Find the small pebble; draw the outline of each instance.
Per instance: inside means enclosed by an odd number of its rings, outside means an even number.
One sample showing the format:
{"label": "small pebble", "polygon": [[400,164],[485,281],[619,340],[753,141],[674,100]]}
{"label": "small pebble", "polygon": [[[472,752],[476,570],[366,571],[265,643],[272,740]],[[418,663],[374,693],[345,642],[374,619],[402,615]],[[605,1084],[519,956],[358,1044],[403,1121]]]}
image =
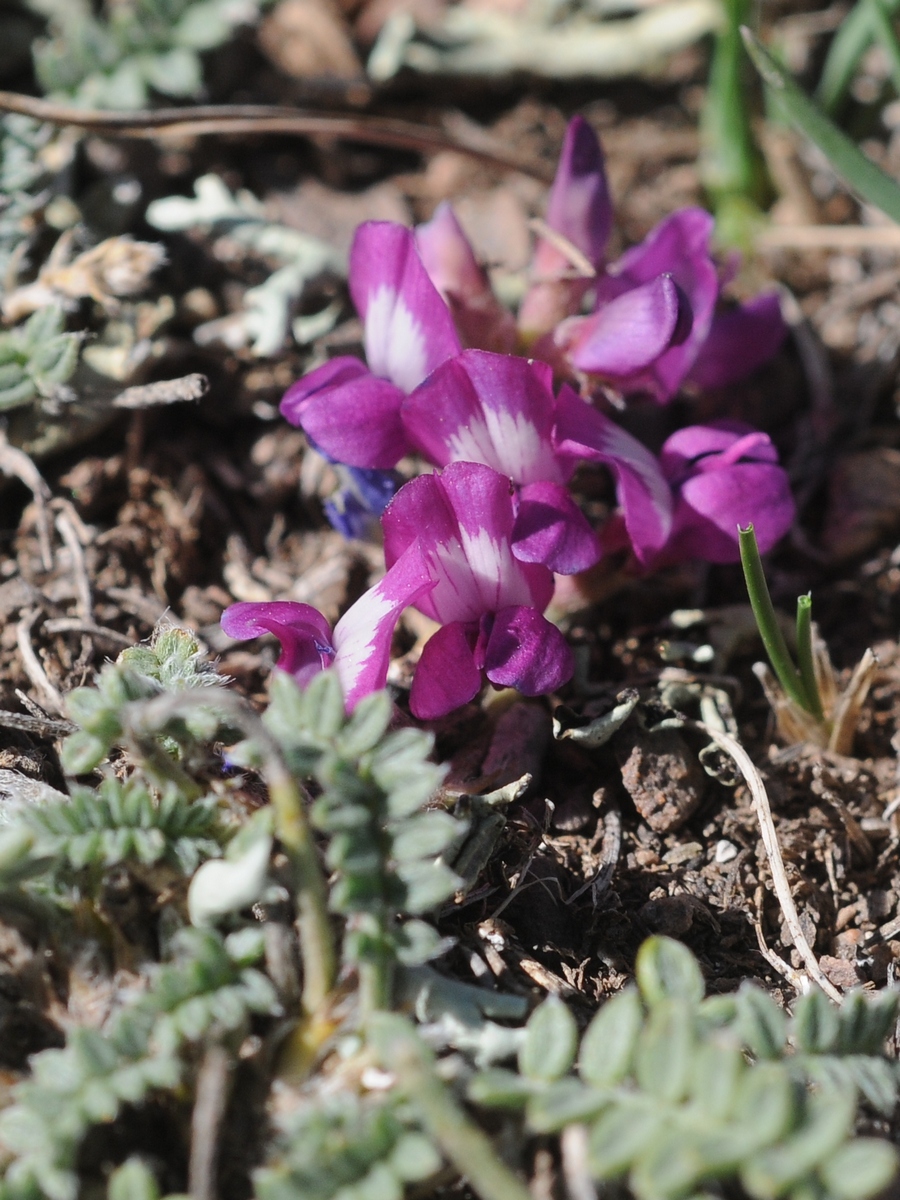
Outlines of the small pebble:
{"label": "small pebble", "polygon": [[732,842],[726,839],[722,839],[717,842],[715,852],[715,862],[718,864],[725,864],[733,860],[738,855],[738,847]]}

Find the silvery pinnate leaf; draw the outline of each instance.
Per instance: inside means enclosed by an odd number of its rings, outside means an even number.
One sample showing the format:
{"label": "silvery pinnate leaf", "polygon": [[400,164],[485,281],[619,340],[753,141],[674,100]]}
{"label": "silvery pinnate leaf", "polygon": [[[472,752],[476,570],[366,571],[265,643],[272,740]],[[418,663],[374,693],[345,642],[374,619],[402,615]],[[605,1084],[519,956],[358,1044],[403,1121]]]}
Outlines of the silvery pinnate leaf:
{"label": "silvery pinnate leaf", "polygon": [[653,1145],[665,1125],[665,1114],[663,1110],[657,1110],[632,1104],[622,1104],[611,1108],[593,1124],[589,1135],[588,1156],[589,1169],[593,1178],[600,1181],[619,1178],[627,1172],[636,1158],[646,1149]]}
{"label": "silvery pinnate leaf", "polygon": [[741,1181],[750,1194],[762,1200],[782,1194],[813,1171],[820,1162],[829,1157],[851,1132],[856,1110],[856,1097],[853,1092],[821,1089],[806,1101],[803,1124],[778,1144],[760,1152],[743,1165]]}
{"label": "silvery pinnate leaf", "polygon": [[398,826],[392,837],[392,858],[398,862],[411,862],[438,856],[459,835],[461,823],[442,810],[432,810],[411,816]]}
{"label": "silvery pinnate leaf", "polygon": [[458,888],[461,881],[451,870],[440,862],[424,861],[416,861],[398,865],[396,873],[405,887],[405,895],[402,906],[405,911],[412,915],[420,915],[432,910],[449,898]]}
{"label": "silvery pinnate leaf", "polygon": [[628,987],[605,1002],[591,1022],[582,1039],[579,1057],[579,1073],[585,1081],[598,1087],[613,1086],[621,1082],[631,1070],[635,1048],[644,1017],[639,995],[634,987]]}
{"label": "silvery pinnate leaf", "polygon": [[610,1090],[583,1086],[575,1078],[567,1077],[538,1088],[534,1088],[527,1105],[527,1121],[529,1129],[537,1133],[549,1133],[560,1132],[573,1123],[583,1123],[596,1119],[616,1101]]}
{"label": "silvery pinnate leaf", "polygon": [[799,1051],[809,1054],[824,1054],[833,1049],[838,1039],[840,1026],[837,1008],[819,989],[815,988],[799,998],[794,1007],[791,1029],[791,1037]]}
{"label": "silvery pinnate leaf", "polygon": [[658,1002],[651,1011],[638,1039],[635,1056],[635,1075],[641,1090],[668,1104],[676,1103],[685,1097],[690,1084],[696,1047],[696,1037],[692,1008],[686,1001],[678,999],[665,999]]}
{"label": "silvery pinnate leaf", "polygon": [[839,1012],[840,1030],[837,1048],[838,1052],[847,1054],[854,1053],[872,1055],[880,1054],[897,1018],[900,996],[895,989],[884,989],[872,997],[861,991],[854,991],[846,996]]}
{"label": "silvery pinnate leaf", "polygon": [[777,1004],[758,986],[748,983],[743,983],[737,995],[737,1029],[744,1043],[758,1059],[776,1060],[782,1055],[787,1038],[787,1019]]}
{"label": "silvery pinnate leaf", "polygon": [[568,1073],[574,1063],[578,1045],[578,1030],[575,1020],[566,1004],[558,997],[550,996],[532,1013],[526,1026],[525,1038],[519,1053],[519,1069],[526,1078],[548,1082],[560,1079]]}
{"label": "silvery pinnate leaf", "polygon": [[830,1200],[861,1200],[879,1194],[891,1182],[897,1171],[898,1162],[896,1149],[883,1139],[869,1138],[857,1138],[841,1146],[819,1169],[818,1173]]}
{"label": "silvery pinnate leaf", "polygon": [[694,957],[684,944],[670,938],[656,936],[648,939],[642,944],[637,956],[635,970],[637,983],[643,1000],[650,1008],[669,999],[679,999],[696,1006],[704,997],[705,987],[701,971]]}

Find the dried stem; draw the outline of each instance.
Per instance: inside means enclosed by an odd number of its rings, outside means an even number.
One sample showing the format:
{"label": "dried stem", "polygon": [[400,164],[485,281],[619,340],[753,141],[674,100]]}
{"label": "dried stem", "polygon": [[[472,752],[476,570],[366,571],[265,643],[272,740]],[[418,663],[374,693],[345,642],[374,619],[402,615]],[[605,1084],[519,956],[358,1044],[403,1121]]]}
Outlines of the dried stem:
{"label": "dried stem", "polygon": [[422,1122],[448,1158],[482,1200],[532,1200],[531,1193],[521,1180],[498,1158],[488,1137],[468,1117],[438,1075],[432,1054],[407,1020],[398,1015],[379,1012],[370,1023],[373,1040],[383,1067],[396,1075],[401,1089],[410,1097]]}
{"label": "dried stem", "polygon": [[763,780],[746,751],[737,740],[730,735],[699,722],[684,722],[705,734],[730,755],[743,776],[752,795],[763,841],[772,875],[774,889],[794,944],[811,978],[830,998],[838,1003],[842,1001],[841,994],[824,975],[803,931],[786,874],[768,798]]}
{"label": "dried stem", "polygon": [[263,774],[275,814],[275,831],[292,864],[295,882],[301,955],[304,969],[302,1001],[305,1012],[310,1015],[320,1008],[332,990],[336,972],[334,944],[327,906],[327,890],[306,816],[301,793],[283,758],[279,748],[255,713],[236,696],[220,690],[200,689],[175,695],[168,694],[128,705],[123,712],[123,724],[139,741],[142,749],[172,718],[200,710],[217,711],[234,727],[240,729],[261,753]]}
{"label": "dried stem", "polygon": [[51,497],[50,490],[33,461],[24,451],[10,444],[4,431],[0,428],[0,472],[10,477],[17,478],[31,490],[35,502],[38,539],[43,569],[47,571],[52,570],[53,562],[50,540],[50,523],[48,508]]}
{"label": "dried stem", "polygon": [[65,703],[61,694],[51,682],[36,655],[31,638],[31,631],[35,622],[42,613],[38,608],[24,614],[16,626],[16,639],[23,666],[28,677],[43,695],[45,706],[49,707],[57,715],[65,715]]}
{"label": "dried stem", "polygon": [[188,1173],[188,1188],[192,1200],[218,1200],[218,1165],[221,1129],[227,1106],[230,1087],[231,1058],[224,1046],[214,1044],[207,1049],[199,1069],[191,1126],[191,1143]]}
{"label": "dried stem", "polygon": [[470,143],[439,129],[400,120],[369,115],[310,112],[283,106],[249,105],[204,106],[128,111],[90,111],[16,93],[0,92],[0,111],[17,112],[44,121],[86,129],[108,136],[148,139],[226,134],[288,134],[337,138],[428,153],[451,150],[503,169],[519,171],[547,183],[553,174],[543,163]]}

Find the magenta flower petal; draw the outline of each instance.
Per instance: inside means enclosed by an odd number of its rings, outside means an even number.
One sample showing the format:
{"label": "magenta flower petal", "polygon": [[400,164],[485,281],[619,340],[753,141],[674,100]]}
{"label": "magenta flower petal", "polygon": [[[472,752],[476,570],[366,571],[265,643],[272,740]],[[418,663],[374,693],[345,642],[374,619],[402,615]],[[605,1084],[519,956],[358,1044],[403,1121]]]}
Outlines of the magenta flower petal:
{"label": "magenta flower petal", "polygon": [[691,382],[704,389],[724,387],[744,378],[773,358],[784,342],[788,332],[788,327],[782,316],[778,296],[772,292],[757,296],[745,304],[715,314],[708,336],[702,345],[688,377]]}
{"label": "magenta flower petal", "polygon": [[515,516],[509,480],[486,466],[467,462],[453,462],[439,475],[421,476],[402,487],[386,509],[382,519],[386,563],[391,566],[409,545],[419,538],[436,587],[417,602],[418,609],[442,623],[477,621],[482,615],[516,603],[545,608],[552,594],[552,574],[543,566],[519,562],[512,553],[511,540]]}
{"label": "magenta flower petal", "polygon": [[571,649],[560,631],[532,607],[510,607],[497,612],[485,649],[485,670],[489,680],[497,685],[514,687],[529,697],[553,691],[571,678],[574,670],[574,659]]}
{"label": "magenta flower petal", "polygon": [[399,557],[381,580],[356,601],[339,620],[334,630],[335,666],[343,686],[347,708],[350,712],[363,697],[385,686],[394,627],[403,609],[412,604],[434,587],[434,581],[429,572],[429,565],[418,542],[414,542]]}
{"label": "magenta flower petal", "polygon": [[547,206],[546,223],[582,252],[596,268],[602,265],[612,225],[613,214],[605,171],[603,153],[596,134],[582,116],[576,115],[569,123]]}
{"label": "magenta flower petal", "polygon": [[449,204],[444,202],[439,205],[430,221],[415,228],[416,246],[427,273],[449,307],[457,329],[465,345],[501,352],[509,352],[514,348],[516,336],[515,322],[511,313],[496,299],[486,273],[477,261],[471,245]]}
{"label": "magenta flower petal", "polygon": [[553,452],[551,437],[555,404],[549,370],[519,357],[469,350],[440,366],[405,400],[401,413],[406,432],[416,448],[440,467],[454,460],[484,464],[522,484],[543,480],[563,481],[563,475]]}
{"label": "magenta flower petal", "polygon": [[640,442],[577,396],[569,387],[563,387],[558,398],[555,443],[558,452],[606,465],[614,474],[617,486],[617,495],[636,556],[642,563],[653,557],[667,541],[672,527],[672,499],[670,486],[657,460]]}
{"label": "magenta flower petal", "polygon": [[480,464],[457,462],[448,465],[441,474],[440,482],[456,517],[462,546],[470,574],[473,600],[477,595],[480,613],[493,612],[512,605],[531,605],[543,610],[550,601],[553,585],[550,571],[539,565],[519,561],[512,552],[512,539],[515,517],[513,491],[508,478]]}
{"label": "magenta flower petal", "polygon": [[228,607],[221,617],[221,627],[227,635],[239,640],[247,640],[268,633],[274,634],[281,643],[282,651],[276,666],[294,676],[300,686],[305,686],[314,675],[331,664],[334,657],[331,628],[325,617],[310,605],[287,601],[269,602],[238,602]]}
{"label": "magenta flower petal", "polygon": [[680,328],[683,311],[682,295],[670,275],[661,275],[647,283],[638,285],[609,300],[588,317],[569,319],[558,329],[557,342],[567,350],[569,359],[576,369],[616,380],[629,377],[655,363],[672,343]]}
{"label": "magenta flower petal", "polygon": [[290,423],[296,426],[302,426],[304,412],[310,401],[316,396],[330,394],[334,390],[364,378],[370,374],[368,367],[357,358],[352,356],[341,356],[333,359],[307,374],[293,384],[285,393],[280,404],[281,415]]}
{"label": "magenta flower petal", "polygon": [[684,208],[658,224],[641,244],[628,250],[598,283],[597,294],[598,310],[628,289],[649,283],[661,274],[670,274],[687,299],[694,319],[690,334],[683,340],[669,347],[652,365],[619,384],[627,391],[647,391],[661,402],[670,399],[677,391],[698,355],[700,347],[709,334],[719,289],[719,278],[709,250],[709,242],[713,227],[713,218],[700,208]]}
{"label": "magenta flower petal", "polygon": [[520,490],[518,511],[512,535],[513,553],[520,561],[542,564],[558,574],[574,574],[592,567],[600,558],[600,548],[596,534],[566,488],[560,484],[542,482],[528,485]]}
{"label": "magenta flower petal", "polygon": [[417,665],[410,693],[410,708],[414,716],[422,720],[436,719],[473,699],[482,687],[482,675],[474,660],[472,647],[464,625],[457,621],[441,627],[427,642]]}
{"label": "magenta flower petal", "polygon": [[[612,222],[612,213],[602,153],[597,137],[582,117],[576,116],[569,124],[556,174],[549,198],[546,216],[546,224],[582,254],[591,268],[599,269],[603,262]],[[548,238],[539,238],[530,269],[534,281],[523,299],[518,316],[518,324],[526,341],[533,344],[566,317],[578,311],[581,301],[593,282],[589,274],[578,278],[575,262]]]}
{"label": "magenta flower petal", "polygon": [[[594,132],[580,116],[570,122],[548,203],[546,218],[547,225],[569,243],[596,269],[602,265],[612,222],[612,214],[601,148]],[[589,274],[579,277],[573,259],[549,238],[539,238],[530,270],[534,281],[523,299],[517,321],[526,341],[533,344],[565,318],[578,310],[581,300],[593,282]]]}
{"label": "magenta flower petal", "polygon": [[[367,372],[336,386],[318,392],[303,401],[302,406],[292,407],[292,411],[299,411],[299,423],[314,443],[334,460],[352,467],[388,469],[394,466],[411,449],[400,415],[404,392],[394,384]],[[286,410],[288,395],[282,403],[282,412],[291,419]]]}
{"label": "magenta flower petal", "polygon": [[366,222],[358,228],[350,255],[349,286],[355,304],[364,322],[366,358],[371,371],[376,375],[389,380],[405,392],[411,391],[438,365],[461,349],[450,312],[428,275],[416,250],[415,238],[411,230],[390,222]]}
{"label": "magenta flower petal", "polygon": [[742,462],[717,471],[710,471],[695,475],[682,485],[676,508],[671,547],[672,555],[679,558],[695,556],[709,562],[734,562],[739,560],[738,528],[753,523],[761,553],[767,552],[791,527],[796,512],[786,473],[780,467],[764,463]]}
{"label": "magenta flower petal", "polygon": [[739,460],[742,456],[773,464],[778,462],[777,450],[768,435],[754,430],[743,422],[720,421],[713,424],[686,426],[669,437],[664,444],[660,456],[660,465],[667,479],[674,485],[681,483],[684,478],[699,471],[717,469]]}

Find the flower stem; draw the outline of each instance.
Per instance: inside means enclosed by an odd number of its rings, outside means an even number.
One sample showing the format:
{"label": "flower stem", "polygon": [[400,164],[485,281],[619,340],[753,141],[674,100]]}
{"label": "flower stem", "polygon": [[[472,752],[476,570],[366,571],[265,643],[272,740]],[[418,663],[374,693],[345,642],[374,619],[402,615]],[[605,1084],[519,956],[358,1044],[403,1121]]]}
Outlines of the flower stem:
{"label": "flower stem", "polygon": [[400,1087],[412,1100],[419,1118],[446,1156],[482,1200],[532,1200],[531,1194],[525,1185],[497,1156],[489,1139],[468,1117],[437,1073],[433,1055],[405,1017],[381,1012],[370,1021],[372,1043],[383,1067],[396,1075]]}
{"label": "flower stem", "polygon": [[275,831],[292,864],[297,891],[297,924],[300,935],[300,948],[303,965],[302,1004],[307,1015],[316,1012],[328,996],[333,986],[336,973],[334,943],[327,906],[327,887],[320,867],[298,787],[282,762],[280,755],[267,755],[265,775],[271,802],[275,811]]}
{"label": "flower stem", "polygon": [[741,558],[749,599],[760,634],[771,664],[785,692],[792,701],[805,711],[814,714],[814,708],[807,694],[803,679],[792,661],[771,600],[752,523],[745,529],[738,528]]}
{"label": "flower stem", "polygon": [[[336,974],[335,950],[327,903],[327,888],[306,816],[302,795],[276,743],[255,713],[237,697],[220,689],[195,689],[179,693],[166,693],[147,701],[136,701],[126,705],[122,715],[123,725],[132,742],[152,754],[155,735],[164,732],[168,721],[204,710],[215,712],[233,728],[239,729],[259,749],[264,777],[275,814],[275,831],[291,862],[295,882],[303,976],[302,1004],[307,1016],[316,1012],[331,993]],[[197,786],[186,776],[188,787]]]}
{"label": "flower stem", "polygon": [[798,596],[797,607],[797,625],[796,629],[797,653],[799,672],[804,688],[810,702],[810,712],[820,721],[824,720],[824,716],[815,669],[813,647],[811,614],[812,604],[811,595]]}

